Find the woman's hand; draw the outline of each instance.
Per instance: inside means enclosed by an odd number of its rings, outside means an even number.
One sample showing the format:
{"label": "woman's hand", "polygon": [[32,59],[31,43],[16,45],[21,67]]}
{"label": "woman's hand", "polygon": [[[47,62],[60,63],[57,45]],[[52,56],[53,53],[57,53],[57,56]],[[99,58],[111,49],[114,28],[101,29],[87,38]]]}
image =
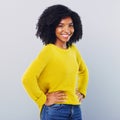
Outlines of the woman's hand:
{"label": "woman's hand", "polygon": [[82,101],[84,97],[83,93],[82,95],[77,89],[76,91],[76,95],[77,95],[80,102],[82,102]]}
{"label": "woman's hand", "polygon": [[66,95],[64,91],[56,91],[58,92],[47,93],[46,95],[46,99],[47,97],[45,105],[49,106],[53,104],[57,103],[61,102],[59,103],[65,102],[66,99]]}

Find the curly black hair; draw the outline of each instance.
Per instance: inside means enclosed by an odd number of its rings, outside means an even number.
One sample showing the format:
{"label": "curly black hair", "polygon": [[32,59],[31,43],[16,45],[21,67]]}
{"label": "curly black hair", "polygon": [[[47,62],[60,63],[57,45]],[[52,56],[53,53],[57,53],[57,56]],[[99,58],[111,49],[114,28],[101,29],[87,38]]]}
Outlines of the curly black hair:
{"label": "curly black hair", "polygon": [[51,6],[45,9],[38,20],[38,22],[36,26],[37,31],[36,34],[37,37],[40,37],[41,41],[42,39],[43,44],[48,45],[46,44],[53,43],[53,45],[56,41],[56,39],[55,30],[58,24],[60,23],[61,19],[63,19],[67,17],[71,17],[71,18],[73,22],[74,28],[74,32],[72,36],[68,42],[67,41],[67,45],[71,46],[73,42],[80,41],[78,40],[82,38],[83,31],[82,33],[82,25],[80,17],[78,14],[67,7],[63,5],[55,5]]}

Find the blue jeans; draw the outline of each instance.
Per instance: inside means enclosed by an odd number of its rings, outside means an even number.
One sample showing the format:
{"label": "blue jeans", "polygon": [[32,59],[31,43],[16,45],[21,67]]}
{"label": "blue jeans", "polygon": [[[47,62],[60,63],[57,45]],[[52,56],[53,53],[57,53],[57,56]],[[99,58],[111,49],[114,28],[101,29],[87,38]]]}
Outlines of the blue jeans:
{"label": "blue jeans", "polygon": [[82,120],[81,110],[79,105],[73,105],[59,104],[53,104],[55,105],[48,106],[44,105],[41,112],[40,119],[41,120]]}

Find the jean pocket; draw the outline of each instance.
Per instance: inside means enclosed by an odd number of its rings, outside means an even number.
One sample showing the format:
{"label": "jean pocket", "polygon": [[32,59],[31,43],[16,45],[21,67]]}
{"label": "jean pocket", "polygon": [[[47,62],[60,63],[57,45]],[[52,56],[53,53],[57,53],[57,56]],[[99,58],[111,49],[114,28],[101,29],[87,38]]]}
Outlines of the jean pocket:
{"label": "jean pocket", "polygon": [[54,104],[49,106],[44,105],[49,109],[52,109],[57,110],[61,109],[63,107],[62,104]]}

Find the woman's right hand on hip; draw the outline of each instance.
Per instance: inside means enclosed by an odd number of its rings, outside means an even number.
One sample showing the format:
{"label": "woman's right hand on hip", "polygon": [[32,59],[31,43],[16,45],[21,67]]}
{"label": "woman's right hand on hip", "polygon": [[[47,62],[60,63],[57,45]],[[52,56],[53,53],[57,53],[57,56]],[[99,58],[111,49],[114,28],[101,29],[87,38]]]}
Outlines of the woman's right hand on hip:
{"label": "woman's right hand on hip", "polygon": [[64,91],[55,91],[57,92],[47,93],[46,96],[46,101],[45,105],[48,106],[49,106],[56,103],[64,103],[66,99],[67,96],[66,95]]}

